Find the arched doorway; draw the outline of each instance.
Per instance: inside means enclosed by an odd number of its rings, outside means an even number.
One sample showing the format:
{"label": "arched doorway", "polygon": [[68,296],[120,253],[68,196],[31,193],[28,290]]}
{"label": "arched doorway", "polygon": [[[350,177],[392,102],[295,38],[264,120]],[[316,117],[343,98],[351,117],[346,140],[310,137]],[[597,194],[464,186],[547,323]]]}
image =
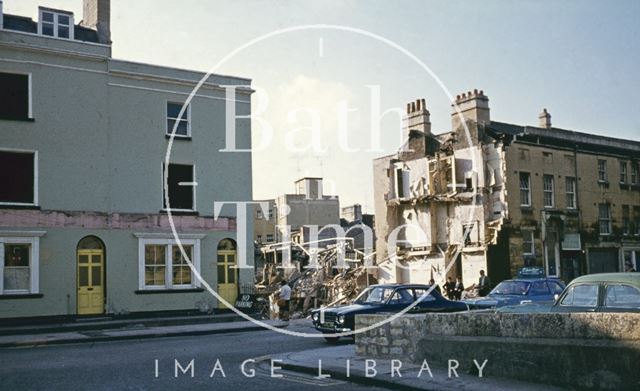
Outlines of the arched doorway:
{"label": "arched doorway", "polygon": [[104,282],[105,278],[105,248],[103,242],[98,238],[94,236],[87,236],[80,240],[77,247],[77,312],[79,315],[88,314],[100,314],[104,313],[105,286]]}
{"label": "arched doorway", "polygon": [[[236,257],[237,253],[236,243],[234,240],[226,238],[219,242],[217,250],[217,271],[218,291],[219,295],[233,306],[238,296],[238,276],[237,261]],[[221,302],[218,303],[218,308],[227,308],[225,304]]]}

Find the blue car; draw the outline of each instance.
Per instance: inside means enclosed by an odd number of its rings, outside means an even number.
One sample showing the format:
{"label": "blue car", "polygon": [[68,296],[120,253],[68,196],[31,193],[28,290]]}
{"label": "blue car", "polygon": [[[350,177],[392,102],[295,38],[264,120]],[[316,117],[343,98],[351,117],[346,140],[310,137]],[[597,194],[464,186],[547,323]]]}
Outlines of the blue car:
{"label": "blue car", "polygon": [[429,293],[430,285],[406,284],[382,284],[369,286],[350,305],[331,307],[313,310],[311,316],[314,327],[325,335],[325,339],[329,342],[334,342],[339,339],[332,334],[354,331],[355,321],[355,315],[360,314],[389,313],[398,313],[414,302],[419,301],[408,313],[447,312],[468,311],[467,306],[460,302],[447,300],[435,288]]}
{"label": "blue car", "polygon": [[557,278],[548,278],[544,276],[544,271],[540,268],[522,268],[518,273],[518,278],[500,282],[487,296],[463,300],[471,309],[493,309],[508,306],[532,303],[538,303],[545,304],[554,302],[555,296],[560,294],[565,289],[565,284]]}

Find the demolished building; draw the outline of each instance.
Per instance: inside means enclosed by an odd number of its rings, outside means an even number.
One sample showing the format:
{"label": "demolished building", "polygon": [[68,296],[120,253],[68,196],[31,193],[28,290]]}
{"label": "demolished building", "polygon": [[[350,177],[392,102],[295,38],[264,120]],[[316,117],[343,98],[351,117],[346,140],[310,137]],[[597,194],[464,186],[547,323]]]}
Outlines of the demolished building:
{"label": "demolished building", "polygon": [[480,90],[457,95],[453,106],[452,131],[436,135],[431,132],[430,115],[423,99],[407,104],[404,128],[406,142],[397,153],[374,160],[374,193],[377,238],[376,247],[380,280],[394,282],[426,282],[431,278],[442,284],[447,276],[462,277],[465,286],[476,283],[480,269],[486,270],[494,283],[516,276],[518,269],[524,266],[537,266],[543,268],[547,276],[570,280],[582,274],[640,270],[640,142],[597,135],[552,127],[550,113],[545,108],[540,115],[538,126],[518,125],[490,120],[489,98]]}
{"label": "demolished building", "polygon": [[504,146],[502,138],[484,131],[483,124],[489,122],[488,99],[481,90],[458,97],[456,102],[466,122],[461,121],[457,111],[452,115],[453,131],[438,135],[431,133],[430,114],[423,99],[408,104],[404,121],[405,143],[398,153],[374,160],[374,184],[378,263],[381,281],[412,283],[427,283],[432,277],[438,282],[444,281],[448,265],[450,276],[462,276],[464,285],[470,285],[481,269],[487,269],[487,253],[489,245],[496,242],[497,234],[506,216]]}

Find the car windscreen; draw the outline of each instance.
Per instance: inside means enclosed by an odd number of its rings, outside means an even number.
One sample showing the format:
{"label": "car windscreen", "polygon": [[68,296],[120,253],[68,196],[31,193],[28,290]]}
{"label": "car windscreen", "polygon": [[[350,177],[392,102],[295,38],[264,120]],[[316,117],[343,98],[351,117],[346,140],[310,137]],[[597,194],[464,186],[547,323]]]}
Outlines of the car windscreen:
{"label": "car windscreen", "polygon": [[522,281],[503,281],[496,286],[490,293],[490,295],[526,295],[530,286],[530,282]]}
{"label": "car windscreen", "polygon": [[386,302],[389,298],[393,292],[393,288],[377,287],[370,287],[363,291],[354,301],[354,303],[359,304],[382,304]]}

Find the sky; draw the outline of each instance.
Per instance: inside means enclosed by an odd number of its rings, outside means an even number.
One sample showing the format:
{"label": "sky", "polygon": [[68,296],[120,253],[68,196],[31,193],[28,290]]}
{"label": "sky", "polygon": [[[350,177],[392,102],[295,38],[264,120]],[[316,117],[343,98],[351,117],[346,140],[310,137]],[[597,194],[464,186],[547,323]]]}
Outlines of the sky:
{"label": "sky", "polygon": [[[542,108],[547,108],[556,127],[640,141],[640,75],[640,1],[407,1],[380,1],[181,0],[111,0],[113,58],[204,71],[208,71],[224,57],[253,40],[274,33],[235,54],[215,72],[251,78],[257,91],[253,98],[253,135],[254,148],[269,144],[253,153],[253,199],[264,199],[295,192],[293,182],[303,176],[324,176],[326,193],[339,195],[341,207],[361,203],[365,213],[373,213],[373,159],[395,152],[401,143],[399,110],[415,99],[424,98],[431,115],[432,131],[437,134],[451,130],[451,96],[478,88],[490,97],[491,120],[535,126]],[[82,20],[82,0],[4,0],[4,12],[36,17],[38,5],[73,11],[77,21]],[[268,144],[263,137],[271,127],[273,136]]]}

